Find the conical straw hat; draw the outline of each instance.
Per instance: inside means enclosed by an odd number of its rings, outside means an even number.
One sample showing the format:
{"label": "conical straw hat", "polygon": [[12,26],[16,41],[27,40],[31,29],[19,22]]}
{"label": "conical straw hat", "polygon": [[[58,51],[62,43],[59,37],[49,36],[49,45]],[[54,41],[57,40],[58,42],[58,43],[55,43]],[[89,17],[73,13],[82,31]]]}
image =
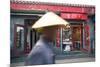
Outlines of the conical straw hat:
{"label": "conical straw hat", "polygon": [[35,24],[33,24],[32,28],[38,28],[50,26],[61,25],[65,25],[69,24],[69,23],[54,13],[53,12],[49,12],[47,13],[41,17],[38,21],[35,22]]}

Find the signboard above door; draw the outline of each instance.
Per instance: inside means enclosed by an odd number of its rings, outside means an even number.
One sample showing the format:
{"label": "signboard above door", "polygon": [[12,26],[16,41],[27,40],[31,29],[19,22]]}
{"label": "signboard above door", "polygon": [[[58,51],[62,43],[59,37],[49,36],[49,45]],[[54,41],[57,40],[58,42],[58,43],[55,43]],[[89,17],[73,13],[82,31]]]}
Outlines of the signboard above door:
{"label": "signboard above door", "polygon": [[86,14],[74,13],[61,13],[61,17],[65,19],[70,19],[83,20],[87,20],[88,18]]}

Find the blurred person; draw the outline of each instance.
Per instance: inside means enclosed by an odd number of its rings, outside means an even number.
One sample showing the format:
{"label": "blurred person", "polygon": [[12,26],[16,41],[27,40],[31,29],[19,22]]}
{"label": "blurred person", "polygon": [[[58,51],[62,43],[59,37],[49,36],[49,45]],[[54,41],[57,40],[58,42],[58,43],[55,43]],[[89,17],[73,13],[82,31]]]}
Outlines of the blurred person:
{"label": "blurred person", "polygon": [[53,43],[51,42],[53,42],[55,38],[55,34],[58,27],[59,26],[53,26],[49,27],[46,27],[42,28],[42,32],[40,36],[40,38],[35,45],[32,50],[29,54],[25,62],[25,65],[35,65],[48,64],[54,64],[55,62],[55,56],[53,50]]}
{"label": "blurred person", "polygon": [[51,43],[55,40],[56,32],[57,29],[63,27],[61,26],[65,26],[69,24],[68,22],[64,20],[60,17],[54,13],[52,12],[48,12],[43,16],[36,22],[34,23],[36,24],[33,24],[32,28],[36,29],[38,32],[41,31],[41,35],[40,38],[35,45],[31,51],[26,59],[25,64],[26,65],[35,65],[50,64],[55,64],[55,56],[53,50],[53,43]]}

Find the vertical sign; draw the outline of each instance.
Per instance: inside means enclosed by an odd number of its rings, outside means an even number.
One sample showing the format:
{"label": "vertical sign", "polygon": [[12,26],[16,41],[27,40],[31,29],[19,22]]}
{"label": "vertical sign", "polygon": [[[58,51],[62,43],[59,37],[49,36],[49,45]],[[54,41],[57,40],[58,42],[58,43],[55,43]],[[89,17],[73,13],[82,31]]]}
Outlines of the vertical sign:
{"label": "vertical sign", "polygon": [[85,45],[85,49],[87,50],[91,49],[89,48],[90,44],[90,27],[91,26],[87,25],[85,27],[85,40],[86,38],[85,42],[86,40]]}
{"label": "vertical sign", "polygon": [[60,47],[60,30],[58,29],[56,33],[56,47]]}

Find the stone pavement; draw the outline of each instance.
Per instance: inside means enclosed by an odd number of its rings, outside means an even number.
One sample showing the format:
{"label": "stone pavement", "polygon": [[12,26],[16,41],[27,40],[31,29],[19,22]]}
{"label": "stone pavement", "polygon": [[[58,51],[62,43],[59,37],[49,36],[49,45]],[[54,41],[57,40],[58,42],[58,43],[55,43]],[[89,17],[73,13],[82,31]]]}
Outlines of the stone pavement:
{"label": "stone pavement", "polygon": [[79,58],[69,59],[57,60],[56,61],[57,64],[70,63],[74,63],[87,62],[94,62],[95,60],[95,58],[91,57],[87,57],[85,58]]}
{"label": "stone pavement", "polygon": [[[71,58],[73,59],[69,58],[71,59],[68,58],[64,59],[66,58],[62,59],[64,58],[60,59],[56,59],[56,64],[61,64],[70,63],[74,63],[87,62],[94,62],[95,60],[95,58],[93,57],[83,57],[81,58]],[[18,63],[13,63],[12,62],[11,67],[21,66],[24,66],[24,62],[20,62]]]}
{"label": "stone pavement", "polygon": [[[75,51],[73,52],[65,53],[56,55],[55,60],[56,58],[56,64],[70,63],[74,63],[87,62],[91,62],[95,61],[95,56],[92,55],[92,56],[89,54],[82,52],[78,51],[80,52],[76,51],[75,53]],[[15,58],[10,62],[12,62],[11,67],[20,66],[24,66],[24,61],[26,57],[18,57],[20,58]]]}

